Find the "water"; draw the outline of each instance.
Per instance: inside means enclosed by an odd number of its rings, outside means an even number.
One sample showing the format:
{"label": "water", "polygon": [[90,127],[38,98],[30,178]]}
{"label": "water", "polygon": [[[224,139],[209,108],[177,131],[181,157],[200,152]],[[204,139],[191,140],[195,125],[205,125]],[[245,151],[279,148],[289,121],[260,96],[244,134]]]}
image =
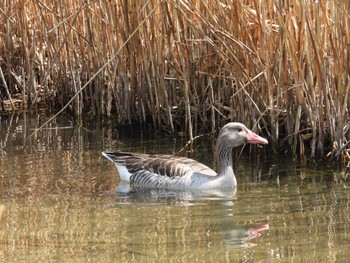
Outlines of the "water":
{"label": "water", "polygon": [[[239,185],[236,193],[228,192],[197,193],[189,192],[149,191],[120,184],[114,165],[100,155],[100,151],[107,149],[116,149],[154,153],[177,153],[187,142],[181,137],[175,138],[162,134],[150,135],[137,129],[119,130],[96,120],[89,125],[79,126],[67,117],[60,117],[44,130],[31,135],[47,118],[40,115],[34,116],[1,116],[0,138],[0,262],[309,262],[346,262],[348,258],[350,207],[348,185],[339,179],[343,174],[329,168],[304,168],[287,158],[264,158],[265,152],[260,148],[260,158],[250,158],[243,156],[236,160],[235,168]],[[196,144],[196,149],[190,156],[212,166],[212,140],[204,135]],[[179,153],[185,155],[186,151]]]}

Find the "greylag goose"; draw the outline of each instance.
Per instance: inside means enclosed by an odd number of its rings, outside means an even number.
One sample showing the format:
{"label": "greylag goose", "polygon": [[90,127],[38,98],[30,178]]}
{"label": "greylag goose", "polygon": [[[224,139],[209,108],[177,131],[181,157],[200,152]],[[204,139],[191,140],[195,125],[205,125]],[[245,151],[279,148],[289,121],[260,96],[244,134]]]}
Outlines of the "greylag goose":
{"label": "greylag goose", "polygon": [[232,166],[232,148],[246,143],[255,144],[267,144],[268,141],[250,130],[242,123],[232,122],[225,125],[221,130],[217,139],[215,158],[218,171],[216,172],[205,165],[189,158],[170,155],[152,155],[140,153],[114,152],[101,152],[105,157],[113,162],[117,167],[121,179],[135,185],[160,189],[185,190],[228,189],[236,187],[237,183]]}

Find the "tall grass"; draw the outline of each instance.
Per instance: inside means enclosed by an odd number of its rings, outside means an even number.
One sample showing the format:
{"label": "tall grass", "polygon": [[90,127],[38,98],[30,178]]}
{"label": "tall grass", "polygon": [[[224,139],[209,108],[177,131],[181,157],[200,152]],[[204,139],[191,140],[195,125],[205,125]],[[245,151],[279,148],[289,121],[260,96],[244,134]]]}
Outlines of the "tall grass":
{"label": "tall grass", "polygon": [[0,79],[2,103],[19,94],[32,110],[42,105],[54,109],[65,109],[79,116],[83,113],[113,116],[118,124],[152,122],[155,127],[173,130],[185,129],[191,138],[203,127],[214,131],[229,120],[240,121],[270,137],[274,149],[289,147],[294,154],[305,156],[307,151],[313,157],[326,154],[347,156],[346,144],[349,138],[350,18],[350,4],[348,0],[324,1],[239,0],[215,1],[150,0],[146,1],[117,0],[83,1],[79,0],[51,1],[46,0],[38,1],[3,0],[0,4],[0,47],[1,67],[4,77]]}

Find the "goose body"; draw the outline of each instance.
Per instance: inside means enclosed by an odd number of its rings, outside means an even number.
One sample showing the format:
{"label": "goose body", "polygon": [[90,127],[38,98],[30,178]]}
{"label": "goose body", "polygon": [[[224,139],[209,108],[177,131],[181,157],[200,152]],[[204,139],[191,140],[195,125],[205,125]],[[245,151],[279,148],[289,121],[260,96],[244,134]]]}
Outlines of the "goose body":
{"label": "goose body", "polygon": [[140,153],[118,152],[101,152],[105,157],[116,164],[121,179],[135,185],[160,189],[187,190],[196,189],[200,190],[213,189],[224,189],[236,187],[237,183],[233,170],[232,163],[232,148],[246,143],[257,144],[268,144],[267,140],[254,133],[241,123],[232,122],[225,125],[220,132],[217,141],[215,156],[218,169],[218,173],[207,166],[201,163],[189,158],[170,155],[152,155]]}

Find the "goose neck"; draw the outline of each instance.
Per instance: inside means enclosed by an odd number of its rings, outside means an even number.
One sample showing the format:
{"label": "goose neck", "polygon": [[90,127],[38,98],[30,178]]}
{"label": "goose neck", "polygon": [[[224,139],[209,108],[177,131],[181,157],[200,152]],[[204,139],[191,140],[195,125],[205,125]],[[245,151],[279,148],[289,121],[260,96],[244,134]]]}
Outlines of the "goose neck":
{"label": "goose neck", "polygon": [[226,146],[219,142],[217,145],[216,152],[216,160],[218,172],[218,175],[224,175],[228,173],[233,173],[232,164],[232,148],[227,146]]}

